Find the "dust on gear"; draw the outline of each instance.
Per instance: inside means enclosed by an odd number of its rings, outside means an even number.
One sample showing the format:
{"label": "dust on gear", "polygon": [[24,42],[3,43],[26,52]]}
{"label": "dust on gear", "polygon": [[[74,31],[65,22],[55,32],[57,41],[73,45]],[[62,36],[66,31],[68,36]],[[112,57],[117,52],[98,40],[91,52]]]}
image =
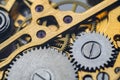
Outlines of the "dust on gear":
{"label": "dust on gear", "polygon": [[58,51],[57,50],[49,49],[51,48],[45,49],[37,48],[33,48],[29,50],[26,51],[28,52],[23,52],[23,56],[19,55],[20,56],[16,57],[16,61],[11,62],[14,64],[9,65],[12,67],[8,69],[8,73],[5,75],[9,75],[5,77],[7,78],[5,79],[10,80],[77,80],[76,75],[78,75],[74,72],[76,72],[74,69],[74,68],[70,62],[67,58],[68,57],[63,56],[62,53],[58,53]]}
{"label": "dust on gear", "polygon": [[91,32],[87,33],[81,33],[79,37],[78,35],[76,42],[75,40],[75,44],[74,42],[72,48],[72,53],[73,59],[75,59],[74,61],[79,69],[82,70],[89,71],[93,71],[98,70],[102,68],[106,67],[110,64],[108,63],[114,62],[112,61],[114,58],[113,54],[114,56],[115,52],[114,53],[115,47],[114,49],[113,45],[109,39],[110,38],[108,38],[103,35],[99,33],[94,32]]}

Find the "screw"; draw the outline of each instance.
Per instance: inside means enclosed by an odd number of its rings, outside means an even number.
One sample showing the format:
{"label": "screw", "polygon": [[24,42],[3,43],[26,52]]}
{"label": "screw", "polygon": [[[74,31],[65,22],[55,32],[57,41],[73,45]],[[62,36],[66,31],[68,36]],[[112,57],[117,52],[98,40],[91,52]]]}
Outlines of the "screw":
{"label": "screw", "polygon": [[98,80],[109,80],[109,75],[107,73],[103,72],[102,72],[98,74],[97,79]]}
{"label": "screw", "polygon": [[120,67],[116,67],[118,68],[115,68],[115,73],[120,73]]}
{"label": "screw", "polygon": [[40,38],[44,38],[46,36],[46,32],[43,30],[41,30],[37,32],[37,37]]}
{"label": "screw", "polygon": [[48,71],[42,70],[41,71],[34,73],[32,77],[32,80],[51,80],[51,75]]}
{"label": "screw", "polygon": [[84,56],[85,57],[89,59],[95,59],[99,57],[101,53],[101,45],[99,43],[92,41],[90,42],[88,42],[84,44],[81,50],[81,51]]}
{"label": "screw", "polygon": [[120,34],[116,34],[114,37],[115,42],[116,41],[120,41]]}
{"label": "screw", "polygon": [[71,23],[73,19],[72,18],[71,16],[65,16],[63,20],[65,23]]}
{"label": "screw", "polygon": [[90,75],[86,75],[83,79],[84,80],[93,80],[91,76]]}
{"label": "screw", "polygon": [[37,11],[35,12],[39,12],[43,11],[44,7],[41,5],[37,5],[35,9]]}

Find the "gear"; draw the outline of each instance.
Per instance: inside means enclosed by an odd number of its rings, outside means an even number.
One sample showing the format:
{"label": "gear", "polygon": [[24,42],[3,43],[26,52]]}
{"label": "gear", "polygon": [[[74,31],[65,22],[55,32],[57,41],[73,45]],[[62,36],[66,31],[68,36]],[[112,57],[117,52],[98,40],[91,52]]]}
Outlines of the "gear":
{"label": "gear", "polygon": [[80,34],[80,38],[78,35],[77,40],[73,44],[72,48],[74,49],[72,49],[73,55],[72,53],[73,59],[75,59],[76,66],[81,70],[81,69],[87,71],[92,71],[99,70],[101,68],[107,67],[111,65],[109,63],[113,62],[114,58],[115,58],[114,56],[115,52],[114,54],[114,48],[112,44],[108,38],[100,34],[95,32],[90,32],[92,33],[84,33]]}
{"label": "gear", "polygon": [[6,76],[6,79],[9,80],[77,80],[75,71],[72,65],[69,61],[65,56],[62,56],[62,53],[58,53],[58,51],[48,48],[49,49],[33,48],[29,50],[26,50],[28,51],[22,53],[23,55],[24,56],[19,55],[16,59],[17,60],[12,62],[14,63],[10,65],[12,67],[8,69],[8,73],[5,74],[9,76]]}

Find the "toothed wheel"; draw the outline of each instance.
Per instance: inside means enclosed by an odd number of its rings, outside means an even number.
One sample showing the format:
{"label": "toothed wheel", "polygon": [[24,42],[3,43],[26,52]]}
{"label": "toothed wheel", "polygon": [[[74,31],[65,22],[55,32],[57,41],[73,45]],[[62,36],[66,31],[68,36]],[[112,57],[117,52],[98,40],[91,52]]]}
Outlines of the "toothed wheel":
{"label": "toothed wheel", "polygon": [[31,50],[26,51],[28,52],[23,52],[23,56],[19,55],[16,59],[16,60],[12,62],[13,64],[9,65],[12,67],[8,69],[8,73],[5,75],[7,75],[6,78],[8,80],[77,80],[76,75],[74,68],[70,62],[65,56],[62,56],[62,53],[58,53],[58,51],[51,49],[47,48],[49,49],[42,49],[34,48]]}
{"label": "toothed wheel", "polygon": [[114,63],[113,59],[114,61],[114,57],[113,55],[115,54],[113,45],[108,38],[101,34],[94,32],[91,33],[83,33],[79,35],[81,36],[78,36],[76,41],[75,42],[74,44],[73,42],[72,50],[72,54],[74,61],[75,64],[76,62],[76,66],[81,70],[90,71],[100,70],[99,69],[110,66],[109,62],[110,63],[112,64],[113,61]]}

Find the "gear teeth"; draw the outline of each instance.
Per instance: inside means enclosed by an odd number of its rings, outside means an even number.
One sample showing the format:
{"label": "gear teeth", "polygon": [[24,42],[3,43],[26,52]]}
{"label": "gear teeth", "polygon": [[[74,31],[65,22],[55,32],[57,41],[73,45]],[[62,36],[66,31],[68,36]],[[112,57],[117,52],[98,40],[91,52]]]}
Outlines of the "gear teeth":
{"label": "gear teeth", "polygon": [[[47,51],[50,51],[52,54],[55,54],[55,51],[57,54],[58,50],[55,49],[55,48],[46,48],[46,47],[45,48],[41,48],[41,47],[34,47],[34,48],[31,48],[22,52],[20,55],[17,55],[14,60],[10,63],[9,68],[6,70],[5,76],[6,80],[9,78],[9,74],[8,74],[11,71],[11,69],[14,66],[14,64],[16,64],[17,61],[19,61],[19,59],[21,59],[21,57],[26,56],[28,55],[28,53],[32,53],[33,52],[34,53],[34,51],[37,51],[37,50],[42,50],[42,51],[45,50],[45,51],[47,50]],[[72,65],[74,63],[70,62],[70,60],[68,59],[68,57],[66,56],[67,55],[62,53],[62,51],[58,53],[57,55],[60,55],[61,56],[62,54],[63,58],[66,58]],[[76,71],[74,73],[76,78],[78,75],[76,73],[77,72],[76,66],[73,65],[71,66],[73,67],[74,71]],[[49,53],[49,52],[48,52]],[[21,54],[22,54],[22,55]],[[77,63],[76,63],[77,64]]]}
{"label": "gear teeth", "polygon": [[10,63],[9,68],[12,68],[13,64],[11,64]]}
{"label": "gear teeth", "polygon": [[[79,34],[81,36],[77,36],[77,42],[76,40],[74,44],[73,42],[72,49],[73,50],[69,50],[73,53],[71,55],[72,59],[71,62],[73,62],[76,67],[80,69],[79,70],[89,71],[92,72],[93,70],[93,72],[97,70],[103,69],[111,63],[112,63],[113,59],[115,59],[114,55],[116,55],[115,51],[114,53],[115,48],[111,39],[111,38],[108,37],[108,34],[106,37],[104,33],[97,32],[93,31],[94,32],[87,32],[89,33],[83,32]],[[81,52],[77,53],[76,52],[78,51],[76,45],[78,46],[78,44],[80,44],[79,49],[83,48],[82,47],[83,44],[84,46],[85,42],[87,42],[88,40],[88,42],[93,40],[93,41],[97,42],[103,45],[104,47],[103,43],[100,42],[102,42],[102,41],[98,40],[101,39],[105,41],[103,41],[104,42],[108,44],[105,44],[109,46],[107,51],[109,51],[109,56],[108,54],[109,57],[104,60],[107,60],[103,63],[103,60],[101,63],[103,64],[98,64],[100,65],[98,66],[99,65],[95,66],[92,67],[86,66],[87,65],[85,64],[90,65],[86,63],[86,64],[83,63],[84,61],[81,61],[84,59],[80,57],[81,58],[78,58],[78,54]],[[94,35],[96,37],[97,35],[97,38],[93,39]],[[89,36],[91,36],[92,34],[92,37],[88,37]],[[89,38],[91,39],[89,40],[87,39]],[[81,65],[79,66],[76,65]],[[106,51],[105,49],[104,51]],[[83,56],[82,54],[81,56]],[[85,62],[87,62],[86,60]],[[82,64],[80,63],[82,62]],[[85,38],[85,41],[84,39]],[[86,37],[87,36],[87,38]]]}
{"label": "gear teeth", "polygon": [[82,32],[78,35],[81,36],[87,34],[84,32]]}
{"label": "gear teeth", "polygon": [[74,66],[78,64],[78,62],[74,62],[73,65]]}
{"label": "gear teeth", "polygon": [[72,64],[75,60],[74,57],[71,61]]}

